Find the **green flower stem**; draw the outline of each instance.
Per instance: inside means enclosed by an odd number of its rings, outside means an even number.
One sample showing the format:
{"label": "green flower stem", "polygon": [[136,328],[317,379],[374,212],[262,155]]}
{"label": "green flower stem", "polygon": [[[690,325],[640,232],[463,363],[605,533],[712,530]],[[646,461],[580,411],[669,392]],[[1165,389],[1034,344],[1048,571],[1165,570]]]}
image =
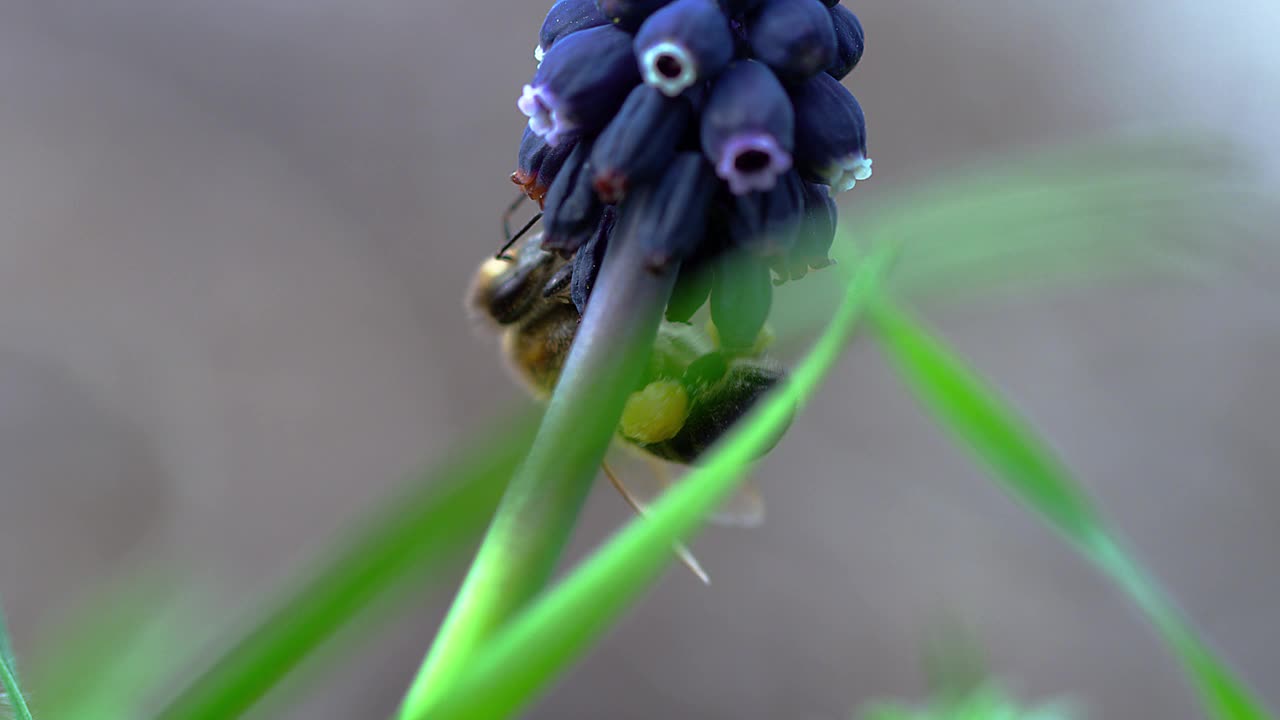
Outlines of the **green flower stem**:
{"label": "green flower stem", "polygon": [[5,697],[13,709],[15,720],[32,720],[32,716],[19,687],[14,671],[4,657],[0,657],[0,689],[3,689]]}
{"label": "green flower stem", "polygon": [[467,576],[401,707],[401,718],[414,717],[452,682],[478,647],[546,585],[566,545],[615,430],[627,397],[640,379],[677,272],[674,266],[659,274],[644,269],[639,240],[625,227],[609,246],[596,286],[528,457],[512,479]]}

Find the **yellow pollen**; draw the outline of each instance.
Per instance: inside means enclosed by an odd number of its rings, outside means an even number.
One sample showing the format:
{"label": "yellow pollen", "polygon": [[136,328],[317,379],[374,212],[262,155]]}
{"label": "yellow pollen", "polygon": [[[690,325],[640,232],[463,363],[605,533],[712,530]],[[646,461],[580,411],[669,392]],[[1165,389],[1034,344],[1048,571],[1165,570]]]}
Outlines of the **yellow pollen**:
{"label": "yellow pollen", "polygon": [[625,406],[619,425],[620,432],[627,439],[642,444],[650,444],[664,441],[676,435],[685,423],[689,410],[689,399],[685,390],[678,382],[671,380],[658,380],[650,383],[641,390],[631,394]]}

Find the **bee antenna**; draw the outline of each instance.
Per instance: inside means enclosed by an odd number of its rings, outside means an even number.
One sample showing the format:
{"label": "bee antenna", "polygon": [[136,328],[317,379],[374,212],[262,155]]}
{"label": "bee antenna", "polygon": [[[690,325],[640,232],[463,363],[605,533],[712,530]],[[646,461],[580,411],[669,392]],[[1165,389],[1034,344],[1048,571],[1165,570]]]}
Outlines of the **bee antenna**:
{"label": "bee antenna", "polygon": [[508,237],[505,243],[495,256],[496,258],[509,260],[514,259],[505,253],[536,224],[542,217],[543,213],[540,212],[531,218],[514,236]]}
{"label": "bee antenna", "polygon": [[495,259],[506,260],[514,259],[505,253],[536,224],[542,217],[541,211],[532,217],[524,226],[513,235],[510,228],[510,219],[527,197],[523,192],[507,207],[502,216],[505,243],[495,254]]}

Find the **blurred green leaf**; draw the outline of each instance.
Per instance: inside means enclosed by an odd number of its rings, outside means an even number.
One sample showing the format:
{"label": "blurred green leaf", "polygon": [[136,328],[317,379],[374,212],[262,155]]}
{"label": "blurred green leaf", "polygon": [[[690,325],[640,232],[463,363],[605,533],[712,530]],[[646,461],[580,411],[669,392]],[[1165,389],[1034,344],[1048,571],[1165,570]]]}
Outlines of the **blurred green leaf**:
{"label": "blurred green leaf", "polygon": [[195,646],[205,639],[203,617],[190,600],[198,594],[188,587],[181,596],[175,590],[176,582],[153,573],[120,577],[78,600],[73,608],[60,613],[56,626],[42,641],[30,674],[32,692],[42,720],[93,720],[142,717],[170,669],[189,661]]}
{"label": "blurred green leaf", "polygon": [[11,705],[17,720],[31,720],[31,715],[19,685],[16,662],[13,655],[4,612],[0,606],[0,691],[0,700],[5,700]]}
{"label": "blurred green leaf", "polygon": [[1074,715],[1065,703],[1052,703],[1033,708],[1025,709],[996,684],[985,684],[964,694],[937,698],[924,707],[914,707],[903,703],[883,701],[871,704],[858,715],[861,720],[1070,720]]}
{"label": "blurred green leaf", "polygon": [[911,317],[881,297],[872,306],[872,314],[882,345],[906,382],[935,417],[992,470],[992,476],[1006,492],[1037,513],[1122,588],[1155,625],[1197,689],[1209,716],[1218,720],[1251,720],[1272,717],[1245,686],[1196,636],[1152,578],[1121,547],[1105,525],[1085,493],[1044,442],[1005,403],[960,360]]}
{"label": "blurred green leaf", "polygon": [[158,717],[179,720],[217,719],[240,716],[363,609],[410,578],[426,578],[469,548],[489,519],[508,478],[526,451],[533,432],[527,418],[509,421],[502,437],[455,453],[454,457],[415,482],[408,492],[400,494],[360,530],[336,544],[333,552],[283,594],[273,607],[165,707]]}
{"label": "blurred green leaf", "polygon": [[984,649],[973,630],[960,622],[958,618],[947,618],[945,622],[935,622],[926,634],[926,640],[923,655],[923,667],[928,689],[935,700],[962,697],[968,695],[988,683],[991,675]]}
{"label": "blurred green leaf", "polygon": [[549,681],[575,661],[657,577],[672,559],[671,545],[688,537],[732,493],[751,462],[817,388],[851,338],[854,326],[870,296],[875,292],[893,252],[887,245],[860,266],[836,315],[809,355],[797,366],[784,386],[737,428],[699,466],[651,507],[646,519],[633,521],[557,586],[550,589],[498,634],[440,695],[438,703],[413,716],[418,718],[479,720],[505,717],[531,701]]}
{"label": "blurred green leaf", "polygon": [[[973,300],[1025,292],[1107,285],[1153,278],[1189,280],[1230,274],[1234,283],[1246,282],[1246,277],[1270,278],[1258,270],[1258,260],[1269,255],[1280,264],[1280,253],[1264,249],[1280,216],[1280,203],[1257,184],[1252,166],[1225,142],[1205,142],[1202,135],[1146,138],[1095,138],[1036,152],[1027,152],[943,174],[940,178],[902,192],[877,194],[871,204],[859,189],[840,209],[854,240],[866,248],[893,241],[901,249],[888,283],[893,295],[913,302]],[[785,336],[814,330],[813,290],[835,303],[848,276],[838,270],[813,273],[802,281],[806,293],[789,293],[790,284],[777,293],[772,322]],[[851,251],[849,236],[841,235],[836,255],[844,258]]]}

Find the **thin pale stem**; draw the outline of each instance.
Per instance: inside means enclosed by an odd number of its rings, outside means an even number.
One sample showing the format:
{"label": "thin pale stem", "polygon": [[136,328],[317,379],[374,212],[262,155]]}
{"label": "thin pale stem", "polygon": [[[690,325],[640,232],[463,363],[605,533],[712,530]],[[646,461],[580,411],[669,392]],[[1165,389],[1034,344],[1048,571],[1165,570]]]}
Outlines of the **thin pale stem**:
{"label": "thin pale stem", "polygon": [[13,670],[4,659],[0,656],[0,687],[12,709],[16,720],[33,720],[30,711],[20,690]]}
{"label": "thin pale stem", "polygon": [[512,479],[460,591],[402,705],[400,717],[414,717],[439,694],[479,646],[547,584],[569,538],[614,432],[630,390],[639,383],[674,281],[677,267],[656,274],[644,268],[641,245],[624,224],[609,246],[590,301],[528,457]]}

